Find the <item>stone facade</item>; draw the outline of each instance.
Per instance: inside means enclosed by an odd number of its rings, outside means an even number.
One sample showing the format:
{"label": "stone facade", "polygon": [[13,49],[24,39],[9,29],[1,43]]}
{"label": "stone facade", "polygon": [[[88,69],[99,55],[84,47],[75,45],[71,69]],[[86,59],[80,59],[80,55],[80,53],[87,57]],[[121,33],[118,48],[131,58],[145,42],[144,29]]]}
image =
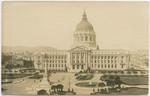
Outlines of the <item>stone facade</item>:
{"label": "stone facade", "polygon": [[34,56],[34,62],[35,68],[40,70],[44,70],[45,66],[47,66],[47,69],[50,70],[65,70],[67,69],[69,71],[74,72],[82,70],[85,70],[90,67],[91,69],[96,70],[124,70],[130,67],[130,55],[127,51],[123,50],[101,50],[97,44],[96,46],[96,34],[93,28],[92,23],[91,25],[87,19],[86,13],[84,12],[81,22],[77,25],[76,29],[73,35],[74,39],[74,42],[70,49],[71,50],[62,50],[52,51],[44,53],[36,53]]}

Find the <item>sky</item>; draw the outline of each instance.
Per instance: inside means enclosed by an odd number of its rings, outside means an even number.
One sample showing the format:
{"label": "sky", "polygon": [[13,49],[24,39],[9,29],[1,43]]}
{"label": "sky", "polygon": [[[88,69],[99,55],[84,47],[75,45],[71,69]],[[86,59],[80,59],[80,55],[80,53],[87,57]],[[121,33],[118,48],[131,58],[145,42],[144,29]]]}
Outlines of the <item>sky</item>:
{"label": "sky", "polygon": [[2,3],[2,46],[28,46],[32,47],[39,46],[48,46],[53,47],[59,49],[69,49],[73,42],[73,34],[75,30],[76,26],[81,20],[84,9],[84,6],[87,16],[88,20],[93,26],[96,33],[96,41],[100,49],[124,49],[129,50],[144,49],[148,49],[149,39],[149,6],[147,1],[143,2],[144,1],[105,1],[107,2],[101,1],[84,1],[86,2],[78,1],[61,2],[57,1],[53,2],[52,1],[38,2],[14,2],[6,1]]}

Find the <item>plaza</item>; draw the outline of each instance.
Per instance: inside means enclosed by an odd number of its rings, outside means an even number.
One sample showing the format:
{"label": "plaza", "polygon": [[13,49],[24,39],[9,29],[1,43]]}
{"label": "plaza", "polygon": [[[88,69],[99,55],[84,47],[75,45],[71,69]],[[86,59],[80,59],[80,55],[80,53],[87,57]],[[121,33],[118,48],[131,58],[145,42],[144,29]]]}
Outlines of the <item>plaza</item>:
{"label": "plaza", "polygon": [[[93,88],[94,88],[96,91],[98,87],[81,87],[75,85],[76,83],[87,82],[95,82],[100,83],[104,82],[100,80],[100,76],[101,78],[102,74],[94,74],[94,77],[90,80],[82,81],[78,81],[74,75],[74,73],[68,73],[64,72],[66,73],[55,73],[50,75],[49,79],[52,83],[53,82],[55,83],[51,85],[47,85],[49,86],[49,90],[51,90],[51,86],[53,85],[62,84],[64,86],[63,90],[67,91],[69,87],[69,85],[71,90],[72,88],[76,93],[76,95],[89,95],[93,92]],[[9,84],[3,84],[2,87],[7,90],[1,92],[5,95],[10,95],[8,94],[15,95],[27,95],[25,94],[32,95],[36,95],[37,93],[41,88],[40,88],[41,86],[39,85],[42,79],[29,79],[26,77],[27,78],[16,79],[12,80],[15,81],[17,81]],[[148,85],[139,85],[135,87],[143,88],[148,88]],[[134,87],[136,86],[134,85],[130,85],[130,87]],[[69,84],[69,77],[70,78],[70,86]],[[100,89],[103,87],[99,87]],[[140,81],[143,82],[145,81]],[[22,80],[24,79],[24,81]]]}

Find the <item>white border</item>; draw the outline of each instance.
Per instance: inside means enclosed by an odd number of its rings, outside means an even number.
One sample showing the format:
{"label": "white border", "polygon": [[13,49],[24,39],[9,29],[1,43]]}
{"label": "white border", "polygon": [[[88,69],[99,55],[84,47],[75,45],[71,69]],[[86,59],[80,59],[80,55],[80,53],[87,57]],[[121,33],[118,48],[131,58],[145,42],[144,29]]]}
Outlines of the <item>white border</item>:
{"label": "white border", "polygon": [[[0,14],[2,16],[1,12],[2,12],[2,3],[3,1],[149,1],[149,0],[2,0],[0,1]],[[0,95],[3,95],[1,94],[1,70],[0,70]],[[1,29],[1,26],[2,26],[2,17],[0,18],[0,21],[1,23],[0,23],[0,29]],[[150,18],[149,18],[149,37],[150,37]],[[150,92],[150,84],[149,84],[149,89],[148,89],[149,91],[148,91],[148,94],[146,96],[149,96],[150,95],[149,92]],[[150,16],[150,2],[149,2],[149,16]],[[0,34],[0,45],[1,45],[1,34]],[[149,38],[149,48],[150,48],[150,38]],[[1,62],[1,53],[0,53],[0,62]],[[149,64],[150,64],[150,57],[149,57]],[[1,69],[1,64],[0,64],[0,69]],[[1,51],[1,47],[0,47],[0,51]],[[150,51],[149,51],[149,55],[150,55]],[[149,81],[150,81],[150,77],[149,77]],[[1,30],[0,30],[0,33],[1,33]],[[150,70],[150,67],[149,67],[149,70]],[[150,73],[150,72],[149,72]],[[150,83],[150,82],[149,82]],[[130,96],[131,96],[131,95]]]}

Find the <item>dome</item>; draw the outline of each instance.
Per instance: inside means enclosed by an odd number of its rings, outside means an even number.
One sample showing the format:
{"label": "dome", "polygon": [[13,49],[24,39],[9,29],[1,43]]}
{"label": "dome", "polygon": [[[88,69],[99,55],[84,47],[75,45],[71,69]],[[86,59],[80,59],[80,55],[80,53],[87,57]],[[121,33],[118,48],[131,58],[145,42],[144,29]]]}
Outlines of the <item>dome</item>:
{"label": "dome", "polygon": [[83,32],[91,31],[92,30],[93,32],[93,27],[91,23],[87,20],[86,13],[84,11],[83,17],[81,21],[77,26],[76,29],[76,31],[85,31]]}

